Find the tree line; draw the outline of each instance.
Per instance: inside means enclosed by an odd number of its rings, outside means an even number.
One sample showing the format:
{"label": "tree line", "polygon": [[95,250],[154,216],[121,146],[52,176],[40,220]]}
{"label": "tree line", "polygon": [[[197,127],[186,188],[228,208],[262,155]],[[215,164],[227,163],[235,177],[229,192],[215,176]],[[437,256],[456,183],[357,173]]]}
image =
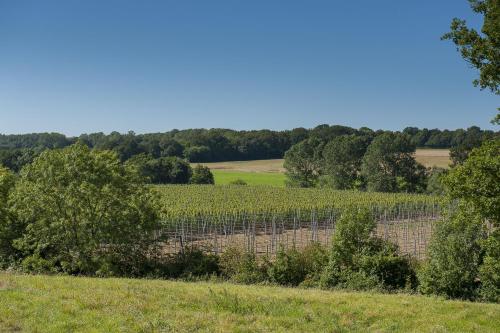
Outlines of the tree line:
{"label": "tree line", "polygon": [[[358,129],[345,126],[323,124],[311,129],[299,128],[282,131],[263,130],[245,131],[238,131],[227,129],[198,129],[174,130],[162,133],[136,134],[132,132],[123,134],[116,132],[108,134],[101,133],[83,134],[77,137],[70,137],[57,133],[41,133],[14,135],[0,135],[0,163],[17,172],[45,149],[63,148],[79,141],[85,143],[88,147],[100,150],[110,150],[117,153],[121,161],[125,161],[137,155],[144,154],[157,158],[164,157],[178,157],[193,162],[210,162],[283,158],[286,151],[296,144],[306,139],[316,139],[325,142],[340,136],[347,135],[374,138],[390,131],[379,130],[375,131],[365,127]],[[457,157],[463,159],[466,152],[500,133],[489,130],[482,130],[478,127],[473,126],[467,129],[445,130],[408,127],[402,131],[416,147],[439,148],[453,148]]]}

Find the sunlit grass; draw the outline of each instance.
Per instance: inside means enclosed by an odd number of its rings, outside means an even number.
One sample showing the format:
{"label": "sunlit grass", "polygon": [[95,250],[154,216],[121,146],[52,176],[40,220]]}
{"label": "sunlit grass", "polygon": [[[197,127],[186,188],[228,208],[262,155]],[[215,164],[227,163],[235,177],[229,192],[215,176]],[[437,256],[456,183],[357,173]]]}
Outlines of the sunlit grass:
{"label": "sunlit grass", "polygon": [[365,332],[369,331],[384,332],[498,332],[500,328],[500,305],[450,301],[420,296],[338,292],[257,286],[243,286],[224,283],[194,283],[151,280],[83,278],[56,276],[25,276],[2,273],[0,277],[0,331],[53,332],[259,332]]}

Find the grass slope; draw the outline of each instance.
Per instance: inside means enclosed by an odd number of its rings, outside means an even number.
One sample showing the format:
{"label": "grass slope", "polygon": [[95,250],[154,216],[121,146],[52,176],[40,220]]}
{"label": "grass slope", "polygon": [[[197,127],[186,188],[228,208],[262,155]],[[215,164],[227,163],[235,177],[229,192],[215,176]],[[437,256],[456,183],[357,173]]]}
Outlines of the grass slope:
{"label": "grass slope", "polygon": [[0,331],[55,332],[265,332],[400,332],[404,331],[425,332],[498,332],[500,328],[500,305],[449,301],[419,296],[334,292],[273,287],[231,285],[226,283],[192,283],[151,280],[78,278],[58,276],[23,276],[4,273],[0,275]]}

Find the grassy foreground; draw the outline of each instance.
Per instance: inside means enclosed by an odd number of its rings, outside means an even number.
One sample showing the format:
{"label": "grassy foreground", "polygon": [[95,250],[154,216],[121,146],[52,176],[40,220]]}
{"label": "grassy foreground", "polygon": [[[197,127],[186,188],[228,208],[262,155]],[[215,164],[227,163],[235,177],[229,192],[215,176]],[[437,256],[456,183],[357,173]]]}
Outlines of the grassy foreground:
{"label": "grassy foreground", "polygon": [[223,283],[194,283],[153,280],[80,278],[59,276],[28,276],[0,273],[0,331],[55,332],[233,332],[344,332],[348,331],[363,332],[369,331],[386,332],[416,331],[421,332],[496,332],[500,331],[500,305],[448,301],[420,296],[336,292],[256,286],[242,286]]}

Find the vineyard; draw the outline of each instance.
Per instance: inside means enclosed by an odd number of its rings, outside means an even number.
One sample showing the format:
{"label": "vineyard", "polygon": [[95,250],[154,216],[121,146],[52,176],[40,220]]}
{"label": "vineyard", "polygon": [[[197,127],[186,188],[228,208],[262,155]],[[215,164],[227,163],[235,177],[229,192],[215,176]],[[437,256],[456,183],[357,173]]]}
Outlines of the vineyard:
{"label": "vineyard", "polygon": [[159,186],[154,189],[160,195],[162,221],[169,240],[164,246],[166,252],[175,253],[187,246],[201,247],[216,253],[223,251],[227,246],[236,244],[259,254],[274,254],[279,247],[303,247],[312,242],[319,242],[328,245],[335,230],[335,223],[344,209],[370,209],[378,224],[376,232],[379,236],[397,243],[403,253],[407,253],[417,257],[423,257],[435,222],[440,218],[440,198],[426,195],[358,192],[322,189],[283,188],[260,186],[183,186]]}

